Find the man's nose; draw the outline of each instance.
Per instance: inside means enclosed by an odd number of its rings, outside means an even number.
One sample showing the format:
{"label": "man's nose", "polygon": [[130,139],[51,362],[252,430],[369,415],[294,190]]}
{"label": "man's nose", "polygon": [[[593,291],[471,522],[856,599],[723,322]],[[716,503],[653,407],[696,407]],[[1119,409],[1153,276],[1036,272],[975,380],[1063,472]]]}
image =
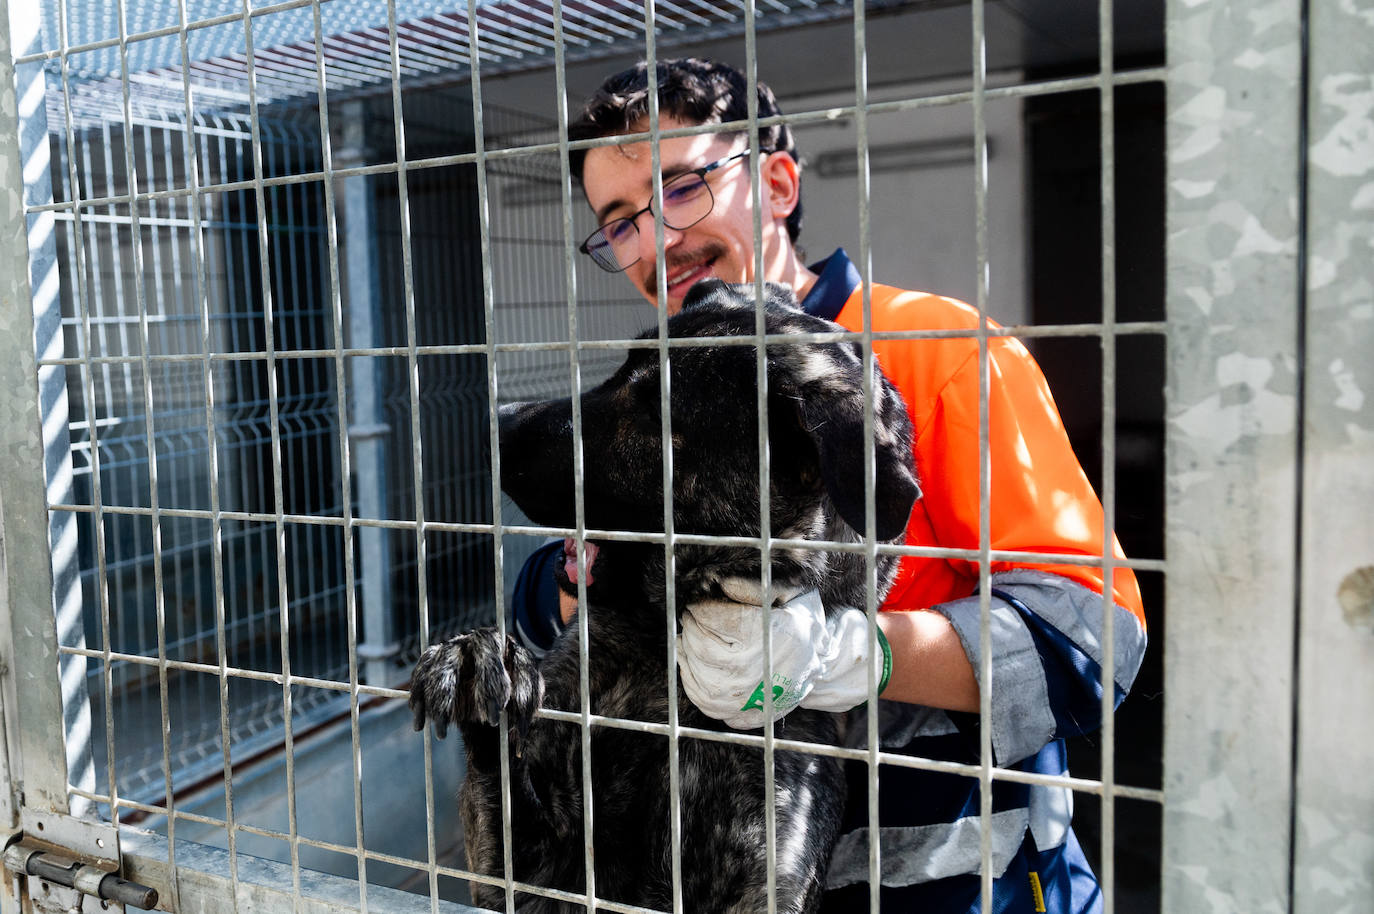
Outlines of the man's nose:
{"label": "man's nose", "polygon": [[[636,225],[639,242],[639,255],[642,261],[653,263],[656,259],[656,253],[654,229],[655,218],[651,212],[646,211],[637,217]],[[682,232],[664,223],[664,245],[665,251],[675,245],[682,238]]]}

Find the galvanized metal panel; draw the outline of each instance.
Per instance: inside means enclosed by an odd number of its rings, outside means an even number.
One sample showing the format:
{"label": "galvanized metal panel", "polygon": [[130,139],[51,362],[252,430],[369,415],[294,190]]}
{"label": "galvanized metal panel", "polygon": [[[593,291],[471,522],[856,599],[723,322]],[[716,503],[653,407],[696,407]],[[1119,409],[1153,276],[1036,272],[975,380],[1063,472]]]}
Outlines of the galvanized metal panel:
{"label": "galvanized metal panel", "polygon": [[[51,723],[62,720],[49,552],[43,452],[34,348],[34,322],[29,280],[29,248],[23,188],[25,175],[19,135],[20,98],[16,94],[8,1],[0,0],[0,348],[0,485],[0,548],[3,552],[4,581],[0,581],[0,657],[8,662],[4,692],[7,739],[18,739],[19,759],[11,758],[11,773],[23,787],[24,801],[33,808],[62,812],[67,811],[66,778],[63,733]],[[19,691],[24,695],[22,711],[14,702]]]}
{"label": "galvanized metal panel", "polygon": [[1298,236],[1301,9],[1298,0],[1240,3],[1219,0],[1171,0],[1167,7],[1168,99],[1168,426],[1166,516],[1167,594],[1163,910],[1196,912],[1275,912],[1288,910],[1297,480]]}
{"label": "galvanized metal panel", "polygon": [[[35,63],[16,67],[16,87],[20,100],[20,151],[25,164],[24,199],[31,212],[28,221],[30,284],[35,329],[34,350],[39,359],[62,355],[65,343],[62,319],[58,221],[55,212],[33,212],[34,207],[53,204],[50,126],[44,99],[46,75],[44,67]],[[51,596],[60,646],[86,648],[79,563],[81,519],[72,513],[48,512],[54,590]],[[74,502],[74,469],[72,439],[69,422],[52,420],[57,416],[71,419],[65,368],[39,365],[38,386],[42,414],[48,504]],[[59,657],[59,675],[63,692],[64,726],[66,733],[92,731],[87,659],[62,653]],[[11,41],[16,57],[40,47],[40,11],[31,5],[17,5],[11,9]],[[68,740],[66,748],[69,783],[87,790],[96,789],[94,762],[89,741]],[[84,798],[68,796],[70,813],[77,816],[89,813],[92,803]]]}
{"label": "galvanized metal panel", "polygon": [[299,891],[294,890],[291,866],[240,854],[234,859],[223,849],[181,841],[176,844],[176,873],[168,866],[169,848],[165,838],[152,833],[126,829],[120,834],[125,876],[158,889],[162,900],[170,899],[173,878],[177,883],[183,905],[175,909],[182,914],[213,914],[246,911],[293,911],[310,914],[371,909],[396,914],[476,914],[476,908],[373,885],[368,886],[368,909],[361,906],[358,881],[311,871],[299,871]]}
{"label": "galvanized metal panel", "polygon": [[1374,82],[1374,14],[1353,4],[1315,3],[1310,7],[1307,171],[1306,322],[1304,380],[1302,563],[1295,804],[1294,912],[1367,912],[1374,889],[1374,782],[1367,773],[1374,762],[1374,570],[1374,346]]}

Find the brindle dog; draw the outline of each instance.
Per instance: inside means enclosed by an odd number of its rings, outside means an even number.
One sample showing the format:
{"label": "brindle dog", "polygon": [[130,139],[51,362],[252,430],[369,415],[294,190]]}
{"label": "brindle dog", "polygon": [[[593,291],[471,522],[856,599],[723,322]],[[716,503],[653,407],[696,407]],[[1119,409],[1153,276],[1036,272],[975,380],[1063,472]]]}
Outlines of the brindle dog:
{"label": "brindle dog", "polygon": [[[513,879],[584,896],[586,891],[582,735],[578,725],[534,715],[540,707],[579,711],[579,627],[574,623],[540,662],[512,639],[483,628],[428,648],[415,668],[410,701],[418,730],[430,719],[441,737],[451,721],[459,726],[467,754],[467,777],[459,795],[470,870],[499,878],[503,872],[498,720],[503,709],[509,714]],[[865,526],[862,358],[856,343],[767,344],[768,502],[772,537],[857,543]],[[758,537],[760,526],[756,348],[750,344],[672,348],[670,362],[673,527],[676,533]],[[683,737],[679,742],[682,901],[692,914],[764,911],[767,905],[763,750]],[[659,723],[667,722],[665,556],[662,544],[596,538],[587,541],[587,618],[591,714]],[[590,736],[595,895],[618,902],[664,910],[672,907],[668,737],[593,725]],[[585,523],[592,530],[662,532],[663,480],[659,352],[636,348],[611,379],[580,397]],[[846,795],[840,762],[806,752],[775,752],[777,911],[816,910]],[[536,523],[567,528],[575,525],[571,400],[515,404],[500,411],[501,486]],[[896,389],[876,369],[873,375],[876,534],[884,542],[900,538],[919,490],[913,471],[909,417]],[[827,607],[864,606],[865,564],[859,552],[783,547],[772,552],[771,577],[776,592],[818,588]],[[760,581],[760,549],[750,545],[677,543],[674,552],[676,616],[696,599],[725,599],[719,582],[730,577]],[[753,287],[701,282],[668,325],[669,337],[735,337],[755,334]],[[767,334],[834,331],[837,326],[799,311],[789,291],[769,285],[765,313]],[[787,739],[834,744],[842,722],[838,715],[797,708],[774,726]],[[518,911],[585,911],[585,905],[517,892]],[[679,723],[687,727],[727,730],[690,703],[678,682]],[[474,881],[473,898],[483,907],[504,908],[503,889]],[[880,599],[891,582],[895,560],[880,556],[875,569]],[[578,566],[571,542],[559,585],[573,593]]]}

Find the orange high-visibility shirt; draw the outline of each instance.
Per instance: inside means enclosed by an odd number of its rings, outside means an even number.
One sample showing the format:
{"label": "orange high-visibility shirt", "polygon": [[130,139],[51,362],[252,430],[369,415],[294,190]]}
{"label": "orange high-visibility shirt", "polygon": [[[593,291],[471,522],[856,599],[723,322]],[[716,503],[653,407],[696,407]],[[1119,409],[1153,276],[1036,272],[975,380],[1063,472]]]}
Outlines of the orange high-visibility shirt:
{"label": "orange high-visibility shirt", "polygon": [[[1101,504],[1073,451],[1044,376],[1025,346],[1012,336],[989,337],[990,549],[1087,556],[1101,556],[1104,522]],[[977,550],[980,540],[979,363],[977,338],[970,337],[873,341],[873,349],[881,368],[903,393],[913,423],[916,468],[922,491],[909,520],[906,543]],[[978,563],[969,560],[904,556],[883,610],[919,610],[972,594],[978,585]],[[874,284],[871,297],[872,330],[977,330],[978,311],[957,300]],[[1055,573],[1102,593],[1103,569],[1088,565],[1050,564],[1027,561],[993,561],[990,573],[1021,567]],[[1127,568],[1115,568],[1112,599],[1144,622],[1142,602],[1134,572]],[[835,321],[847,329],[860,332],[863,326],[861,285],[853,291]],[[1124,558],[1120,545],[1112,535],[1113,555]]]}

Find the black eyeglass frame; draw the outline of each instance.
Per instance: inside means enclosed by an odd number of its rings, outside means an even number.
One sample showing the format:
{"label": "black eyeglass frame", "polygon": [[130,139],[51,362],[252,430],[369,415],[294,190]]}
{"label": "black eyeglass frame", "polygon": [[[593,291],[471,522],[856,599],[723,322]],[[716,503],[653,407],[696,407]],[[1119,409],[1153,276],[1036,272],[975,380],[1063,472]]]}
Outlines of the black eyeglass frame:
{"label": "black eyeglass frame", "polygon": [[[679,231],[687,229],[705,219],[714,210],[714,194],[709,183],[705,181],[706,175],[750,154],[748,149],[730,155],[704,166],[679,173],[664,183],[664,188],[692,174],[701,179],[711,199],[711,205],[700,217],[685,225],[674,225],[664,220],[664,226]],[[614,219],[600,226],[588,236],[578,247],[579,252],[588,256],[600,267],[607,272],[614,273],[623,272],[640,261],[640,257],[614,270],[590,250],[591,242],[599,235],[605,235],[607,227],[626,221],[638,233],[637,219],[646,212],[653,213],[652,198],[647,205],[630,215]],[[608,238],[605,246],[612,246]]]}

